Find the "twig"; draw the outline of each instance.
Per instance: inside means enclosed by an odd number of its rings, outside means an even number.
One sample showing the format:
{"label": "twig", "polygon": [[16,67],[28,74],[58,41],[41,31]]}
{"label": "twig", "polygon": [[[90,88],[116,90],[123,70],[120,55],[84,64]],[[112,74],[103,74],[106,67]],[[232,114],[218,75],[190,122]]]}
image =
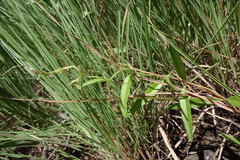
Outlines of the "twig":
{"label": "twig", "polygon": [[[221,117],[217,115],[215,115],[215,119],[216,118],[223,120],[232,124],[239,128],[240,128],[240,124],[231,120]],[[207,114],[213,116],[213,114],[209,112],[207,112],[203,111]],[[199,109],[198,108],[194,108],[194,110],[198,110],[199,112]]]}
{"label": "twig", "polygon": [[3,76],[5,75],[15,68],[18,68],[19,66],[19,68],[23,66],[17,65],[15,66],[14,66],[9,69],[0,76]]}
{"label": "twig", "polygon": [[[224,144],[226,143],[226,139],[224,138],[220,146],[219,154],[218,155],[218,159],[216,160],[221,160],[221,157],[223,152]],[[230,125],[228,128],[227,132],[226,133],[228,134],[230,132],[231,124]],[[216,152],[215,156],[217,154]]]}
{"label": "twig", "polygon": [[213,123],[216,128],[217,123],[216,118],[215,107],[213,105],[212,108],[213,122]]}
{"label": "twig", "polygon": [[169,150],[174,160],[179,160],[179,159],[174,151],[171,146],[168,140],[166,133],[161,126],[158,126],[158,128],[159,132],[160,132],[165,144]]}
{"label": "twig", "polygon": [[148,160],[147,159],[140,149],[138,149],[138,150],[140,154],[144,160]]}

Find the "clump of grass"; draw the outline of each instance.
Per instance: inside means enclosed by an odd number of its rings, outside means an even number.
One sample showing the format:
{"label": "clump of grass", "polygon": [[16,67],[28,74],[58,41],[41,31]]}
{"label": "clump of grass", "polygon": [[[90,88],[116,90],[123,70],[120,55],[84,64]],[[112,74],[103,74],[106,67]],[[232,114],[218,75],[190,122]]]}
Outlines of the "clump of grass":
{"label": "clump of grass", "polygon": [[[239,67],[238,62],[240,26],[239,11],[239,1],[224,2],[198,1],[190,2],[185,0],[160,2],[143,0],[131,1],[77,1],[73,0],[61,1],[0,0],[0,36],[1,40],[0,71],[0,89],[1,119],[5,119],[1,123],[1,132],[0,155],[6,158],[53,159],[67,158],[72,159],[83,159],[89,157],[97,159],[143,159],[166,158],[169,151],[174,159],[179,159],[172,146],[175,141],[170,135],[170,127],[165,121],[172,118],[171,113],[181,116],[181,122],[177,122],[187,135],[190,142],[195,140],[194,135],[195,128],[192,124],[201,119],[201,115],[194,120],[192,110],[198,108],[203,111],[205,106],[215,106],[215,110],[230,114],[239,116]],[[237,135],[230,135],[226,132],[221,134],[227,138],[238,144]],[[17,150],[24,147],[32,150],[27,153]],[[33,154],[35,149],[39,150],[40,154]],[[221,157],[222,151],[217,155]]]}

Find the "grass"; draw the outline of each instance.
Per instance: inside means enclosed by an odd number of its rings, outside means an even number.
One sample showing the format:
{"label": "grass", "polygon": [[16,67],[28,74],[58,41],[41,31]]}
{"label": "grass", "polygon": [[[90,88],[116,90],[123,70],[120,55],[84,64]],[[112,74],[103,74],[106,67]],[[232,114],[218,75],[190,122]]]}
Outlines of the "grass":
{"label": "grass", "polygon": [[[167,121],[178,123],[182,133],[187,133],[189,143],[196,141],[195,126],[201,125],[192,115],[200,117],[200,112],[212,105],[220,117],[227,113],[227,118],[239,117],[240,88],[239,75],[239,38],[240,32],[239,1],[195,1],[191,2],[184,0],[159,2],[142,0],[130,1],[119,0],[115,1],[84,1],[72,0],[64,1],[0,0],[0,68],[0,107],[1,113],[0,154],[3,160],[9,158],[42,159],[83,159],[87,156],[93,159],[158,159],[168,157],[169,149],[174,160],[184,155],[176,155],[172,149],[175,142],[174,135],[178,135],[176,128],[172,134]],[[238,137],[239,130],[232,129],[231,131],[219,130],[219,134],[239,145]],[[173,117],[181,115],[181,121],[175,121]],[[196,107],[201,111],[196,113]],[[166,139],[172,144],[169,146]],[[221,157],[222,151],[217,155]]]}

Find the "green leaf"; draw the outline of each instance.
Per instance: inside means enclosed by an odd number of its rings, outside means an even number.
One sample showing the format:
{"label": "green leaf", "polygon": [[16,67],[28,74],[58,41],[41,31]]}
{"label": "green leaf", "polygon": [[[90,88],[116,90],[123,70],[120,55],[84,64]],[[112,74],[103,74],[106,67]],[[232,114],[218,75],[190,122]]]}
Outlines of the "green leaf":
{"label": "green leaf", "polygon": [[166,81],[170,88],[174,91],[178,91],[178,89],[176,89],[175,85],[172,83],[169,77],[170,77],[170,74],[165,76]]}
{"label": "green leaf", "polygon": [[148,4],[146,0],[142,0],[141,2],[142,6],[142,13],[144,25],[144,31],[146,43],[147,49],[147,53],[148,57],[147,58],[148,62],[147,62],[150,67],[150,71],[153,72],[154,70],[154,63],[152,53],[151,49],[152,50],[151,44],[150,41],[151,43],[150,34],[150,30],[148,25],[148,21],[147,16],[148,18],[147,9]]}
{"label": "green leaf", "polygon": [[106,81],[106,79],[102,78],[98,78],[90,80],[86,82],[81,86],[84,87],[90,85],[94,83]]}
{"label": "green leaf", "polygon": [[[131,114],[135,113],[137,111],[146,104],[149,100],[150,99],[137,99],[135,103],[134,102],[133,106],[130,111]],[[149,88],[147,88],[147,91],[146,89],[145,94],[156,93],[160,90],[163,84],[156,83],[152,83],[154,84],[151,84]],[[164,78],[163,80],[158,81],[160,82],[164,82]],[[153,96],[155,95],[151,95],[149,96]]]}
{"label": "green leaf", "polygon": [[[196,108],[205,106],[212,105],[212,103],[208,101],[202,100],[204,99],[196,98],[193,98],[189,99],[191,107],[192,108]],[[165,109],[176,109],[176,110],[180,108],[180,103],[178,103],[168,106],[166,106]]]}
{"label": "green leaf", "polygon": [[219,135],[227,139],[236,144],[240,146],[240,138],[235,136],[225,134],[221,134]]}
{"label": "green leaf", "polygon": [[131,80],[131,75],[128,75],[125,79],[122,86],[121,91],[121,96],[120,94],[121,102],[121,108],[120,108],[123,115],[125,118],[127,115],[127,106],[128,98],[130,94]]}
{"label": "green leaf", "polygon": [[228,98],[227,101],[228,103],[236,107],[240,108],[240,98],[233,96],[232,96]]}
{"label": "green leaf", "polygon": [[191,108],[189,98],[188,96],[182,96],[180,99],[180,105],[182,120],[184,124],[185,129],[189,139],[191,141],[193,140],[192,125],[192,121]]}
{"label": "green leaf", "polygon": [[185,81],[186,79],[186,74],[185,67],[182,60],[181,59],[179,52],[174,48],[175,47],[170,46],[170,53],[174,67],[180,78],[184,79]]}

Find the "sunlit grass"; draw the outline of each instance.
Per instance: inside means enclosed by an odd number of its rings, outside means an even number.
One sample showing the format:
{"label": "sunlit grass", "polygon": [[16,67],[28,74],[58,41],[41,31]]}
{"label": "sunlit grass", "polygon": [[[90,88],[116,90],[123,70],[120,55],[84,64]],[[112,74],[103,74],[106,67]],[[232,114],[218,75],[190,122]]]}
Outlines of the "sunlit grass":
{"label": "sunlit grass", "polygon": [[[155,145],[152,155],[162,150],[157,143],[160,138],[157,133],[160,124],[159,117],[168,112],[169,108],[178,109],[182,116],[183,125],[190,141],[194,139],[191,108],[213,105],[222,109],[230,114],[239,114],[238,104],[240,96],[239,85],[239,48],[240,22],[238,1],[225,2],[201,1],[164,1],[160,2],[143,0],[131,1],[81,1],[75,0],[59,1],[55,0],[35,2],[31,0],[0,0],[0,88],[0,117],[5,120],[1,123],[0,146],[1,150],[0,155],[5,157],[26,158],[26,156],[15,153],[15,147],[27,147],[42,146],[53,153],[52,158],[64,157],[72,159],[81,158],[82,155],[73,154],[72,150],[93,157],[105,159],[142,159],[150,146]],[[48,159],[42,155],[34,156]]]}

